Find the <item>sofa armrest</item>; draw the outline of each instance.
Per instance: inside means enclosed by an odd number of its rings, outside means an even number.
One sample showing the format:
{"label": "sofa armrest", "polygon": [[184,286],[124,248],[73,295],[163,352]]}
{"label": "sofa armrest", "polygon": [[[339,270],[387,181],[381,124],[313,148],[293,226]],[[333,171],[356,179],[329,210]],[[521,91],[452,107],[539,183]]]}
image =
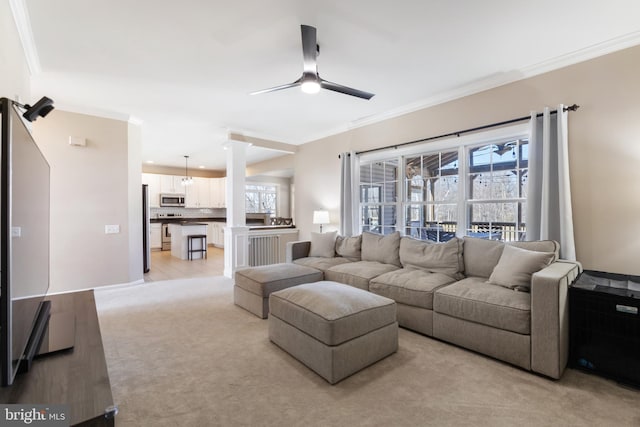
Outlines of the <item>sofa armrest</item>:
{"label": "sofa armrest", "polygon": [[568,287],[577,277],[582,270],[582,266],[577,262],[558,260],[532,276],[531,291],[531,370],[556,379],[560,378],[567,364],[569,347],[569,326]]}
{"label": "sofa armrest", "polygon": [[287,242],[286,247],[286,262],[291,263],[295,260],[301,258],[307,257],[309,253],[310,249],[311,241],[294,241],[292,242]]}

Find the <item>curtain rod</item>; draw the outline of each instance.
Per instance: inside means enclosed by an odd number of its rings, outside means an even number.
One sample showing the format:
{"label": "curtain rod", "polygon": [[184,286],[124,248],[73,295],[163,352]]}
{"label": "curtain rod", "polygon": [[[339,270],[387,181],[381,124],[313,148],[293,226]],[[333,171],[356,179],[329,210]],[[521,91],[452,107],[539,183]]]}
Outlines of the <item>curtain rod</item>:
{"label": "curtain rod", "polygon": [[[522,117],[513,119],[481,126],[440,135],[411,141],[388,146],[382,147],[361,151],[354,153],[357,155],[373,152],[389,149],[391,148],[396,149],[407,145],[419,143],[447,137],[456,136],[458,137],[463,134],[474,132],[490,128],[502,126],[530,119],[532,116],[524,116]],[[580,105],[574,104],[563,108],[563,111],[577,111]],[[549,114],[557,114],[557,110],[552,110]],[[542,117],[544,113],[540,113],[535,116],[538,117]]]}

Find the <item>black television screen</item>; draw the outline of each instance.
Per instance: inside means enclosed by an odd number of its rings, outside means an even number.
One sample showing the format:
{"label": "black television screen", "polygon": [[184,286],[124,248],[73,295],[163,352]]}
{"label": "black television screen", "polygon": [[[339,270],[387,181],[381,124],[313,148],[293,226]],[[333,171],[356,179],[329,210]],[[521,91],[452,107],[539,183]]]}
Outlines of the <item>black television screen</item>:
{"label": "black television screen", "polygon": [[3,97],[1,104],[1,131],[2,137],[0,186],[1,190],[0,228],[0,338],[2,386],[10,385],[28,353],[34,330],[43,327],[38,320],[43,316],[42,302],[49,286],[50,176],[50,167],[31,135],[13,102]]}

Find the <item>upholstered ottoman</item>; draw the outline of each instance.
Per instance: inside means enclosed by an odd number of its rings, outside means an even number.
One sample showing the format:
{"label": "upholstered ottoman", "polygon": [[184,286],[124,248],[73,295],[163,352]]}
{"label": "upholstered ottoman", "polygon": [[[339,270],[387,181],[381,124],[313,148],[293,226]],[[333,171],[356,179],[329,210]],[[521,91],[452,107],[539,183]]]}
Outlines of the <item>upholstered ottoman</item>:
{"label": "upholstered ottoman", "polygon": [[253,267],[237,270],[235,274],[234,303],[261,318],[266,319],[269,311],[268,301],[270,293],[301,284],[319,281],[323,279],[323,272],[313,268],[290,263],[282,263],[264,266]]}
{"label": "upholstered ottoman", "polygon": [[333,384],[397,351],[398,345],[398,324],[396,320],[396,305],[393,300],[347,285],[329,281],[322,281],[314,283],[301,285],[272,293],[270,297],[269,339],[332,384]]}

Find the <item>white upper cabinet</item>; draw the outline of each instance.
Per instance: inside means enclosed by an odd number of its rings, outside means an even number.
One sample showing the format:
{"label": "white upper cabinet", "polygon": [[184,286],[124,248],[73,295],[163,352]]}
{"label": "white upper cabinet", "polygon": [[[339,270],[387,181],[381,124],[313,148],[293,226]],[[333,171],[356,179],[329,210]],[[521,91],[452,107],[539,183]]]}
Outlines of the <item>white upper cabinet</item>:
{"label": "white upper cabinet", "polygon": [[160,207],[160,193],[181,194],[185,194],[185,207],[190,208],[226,208],[226,178],[211,178],[193,177],[193,184],[188,186],[182,186],[182,180],[183,176],[178,176],[146,173],[142,173],[142,184],[149,184],[149,189],[150,207]]}
{"label": "white upper cabinet", "polygon": [[215,178],[211,180],[211,187],[210,191],[211,197],[211,203],[213,208],[226,208],[226,178]]}
{"label": "white upper cabinet", "polygon": [[187,208],[208,208],[213,207],[211,203],[211,183],[212,179],[208,178],[194,177],[192,185],[186,187],[186,197],[185,204]]}
{"label": "white upper cabinet", "polygon": [[185,194],[185,188],[182,184],[182,176],[166,175],[158,175],[160,178],[160,193]]}

